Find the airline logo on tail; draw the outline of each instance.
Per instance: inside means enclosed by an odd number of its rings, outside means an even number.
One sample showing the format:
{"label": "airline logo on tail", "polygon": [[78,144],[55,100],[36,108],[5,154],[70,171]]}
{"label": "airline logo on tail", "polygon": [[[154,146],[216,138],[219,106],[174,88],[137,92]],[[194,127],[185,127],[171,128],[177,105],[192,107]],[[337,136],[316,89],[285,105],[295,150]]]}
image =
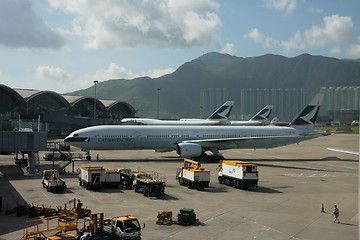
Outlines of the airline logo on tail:
{"label": "airline logo on tail", "polygon": [[218,109],[211,115],[209,117],[207,120],[228,120],[228,118],[233,107],[234,102],[232,101],[227,101]]}
{"label": "airline logo on tail", "polygon": [[272,111],[273,107],[273,105],[268,105],[266,106],[262,109],[255,115],[250,119],[253,120],[268,120],[268,118],[270,115]]}
{"label": "airline logo on tail", "polygon": [[317,94],[313,100],[311,104],[307,105],[301,112],[290,124],[292,126],[299,126],[312,127],[315,123],[317,116],[319,112],[321,103],[323,98],[323,94]]}
{"label": "airline logo on tail", "polygon": [[291,125],[312,125],[314,124],[320,108],[319,106],[306,106],[306,108],[304,109],[299,117],[295,119]]}

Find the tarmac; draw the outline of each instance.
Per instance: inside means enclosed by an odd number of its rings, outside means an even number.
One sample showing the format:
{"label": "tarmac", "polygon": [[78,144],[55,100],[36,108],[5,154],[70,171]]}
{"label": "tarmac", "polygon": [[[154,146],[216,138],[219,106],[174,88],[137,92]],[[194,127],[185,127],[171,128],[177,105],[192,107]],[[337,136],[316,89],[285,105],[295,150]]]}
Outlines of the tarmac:
{"label": "tarmac", "polygon": [[[177,157],[175,152],[159,153],[152,151],[92,151],[93,161],[80,160],[67,167],[67,173],[61,175],[69,188],[63,193],[54,194],[46,191],[41,184],[41,175],[25,175],[22,169],[14,164],[13,155],[0,155],[0,171],[4,174],[0,178],[0,195],[3,199],[0,214],[0,239],[20,239],[23,235],[25,222],[33,219],[26,216],[17,217],[13,214],[5,215],[5,211],[25,202],[36,205],[53,206],[61,206],[74,199],[80,199],[82,203],[94,213],[104,213],[106,218],[128,214],[136,216],[145,227],[142,231],[142,239],[251,239],[298,240],[341,239],[354,240],[359,238],[358,192],[359,188],[359,156],[329,151],[327,147],[359,151],[359,134],[333,134],[297,144],[266,150],[230,150],[222,151],[226,159],[235,159],[257,163],[259,172],[259,187],[252,190],[246,191],[219,184],[217,180],[217,170],[218,162],[203,162],[202,167],[211,171],[210,187],[200,191],[179,185],[175,178],[176,169],[182,164],[182,159]],[[77,170],[81,166],[102,166],[107,169],[130,168],[135,170],[155,171],[166,175],[165,195],[158,198],[150,198],[122,187],[91,191],[79,186]],[[194,208],[199,222],[193,226],[169,225],[156,225],[158,211],[172,210],[174,219],[179,209],[184,208]],[[339,206],[341,224],[334,223],[332,213],[335,204]],[[51,161],[40,160],[40,169],[51,168]]]}

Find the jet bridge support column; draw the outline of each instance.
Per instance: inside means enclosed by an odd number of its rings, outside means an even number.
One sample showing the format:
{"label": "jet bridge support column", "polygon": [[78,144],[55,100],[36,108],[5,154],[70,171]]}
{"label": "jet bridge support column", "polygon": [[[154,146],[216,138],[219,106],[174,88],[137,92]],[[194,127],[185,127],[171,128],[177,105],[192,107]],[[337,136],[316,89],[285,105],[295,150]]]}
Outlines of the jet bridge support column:
{"label": "jet bridge support column", "polygon": [[28,158],[29,170],[29,174],[35,174],[36,172],[36,161],[35,152],[28,152]]}

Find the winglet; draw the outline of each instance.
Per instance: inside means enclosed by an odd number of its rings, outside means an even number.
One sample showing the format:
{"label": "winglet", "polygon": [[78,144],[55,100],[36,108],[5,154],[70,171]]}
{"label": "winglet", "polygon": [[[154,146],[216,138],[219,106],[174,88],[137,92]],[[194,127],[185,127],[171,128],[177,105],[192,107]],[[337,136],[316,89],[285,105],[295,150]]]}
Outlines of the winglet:
{"label": "winglet", "polygon": [[208,120],[228,120],[230,113],[233,107],[234,101],[227,101],[213,113],[206,119]]}
{"label": "winglet", "polygon": [[311,128],[314,126],[324,95],[325,94],[319,93],[317,94],[316,94],[312,101],[295,117],[289,125],[289,126],[296,127],[302,127]]}
{"label": "winglet", "polygon": [[273,107],[273,105],[268,105],[266,106],[253,116],[250,120],[268,120],[268,118],[270,115],[272,111]]}

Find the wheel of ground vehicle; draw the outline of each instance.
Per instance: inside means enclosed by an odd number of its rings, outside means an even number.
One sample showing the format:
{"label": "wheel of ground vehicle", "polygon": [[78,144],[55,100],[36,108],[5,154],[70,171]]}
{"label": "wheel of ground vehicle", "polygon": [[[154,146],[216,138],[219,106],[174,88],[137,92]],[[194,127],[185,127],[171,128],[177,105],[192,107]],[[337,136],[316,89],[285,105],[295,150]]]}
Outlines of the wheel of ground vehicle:
{"label": "wheel of ground vehicle", "polygon": [[234,187],[235,189],[236,185],[236,180],[233,180],[232,183],[232,187]]}
{"label": "wheel of ground vehicle", "polygon": [[223,183],[222,177],[218,177],[218,181],[220,184],[224,184]]}
{"label": "wheel of ground vehicle", "polygon": [[91,156],[89,155],[87,155],[86,158],[88,161],[91,161]]}
{"label": "wheel of ground vehicle", "polygon": [[151,194],[149,192],[151,191],[149,189],[145,189],[144,194],[145,197],[147,197]]}

